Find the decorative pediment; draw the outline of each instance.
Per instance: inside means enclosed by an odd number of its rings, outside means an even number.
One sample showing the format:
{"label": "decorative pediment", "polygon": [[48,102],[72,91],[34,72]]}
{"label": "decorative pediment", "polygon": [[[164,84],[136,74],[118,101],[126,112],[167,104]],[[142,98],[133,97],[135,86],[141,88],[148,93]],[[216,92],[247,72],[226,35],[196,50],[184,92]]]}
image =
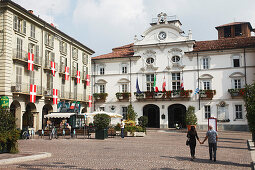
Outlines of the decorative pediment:
{"label": "decorative pediment", "polygon": [[200,79],[212,79],[214,77],[212,75],[208,74],[204,74],[200,76]]}
{"label": "decorative pediment", "polygon": [[118,82],[119,83],[129,83],[130,81],[129,80],[125,78],[121,78]]}
{"label": "decorative pediment", "polygon": [[146,50],[143,54],[147,56],[150,55],[151,55],[155,56],[156,52],[150,49],[148,50]]}
{"label": "decorative pediment", "polygon": [[243,73],[239,72],[235,72],[233,73],[228,77],[233,78],[238,78],[245,77],[245,75]]}
{"label": "decorative pediment", "polygon": [[99,79],[96,83],[97,84],[106,84],[107,82],[107,81],[103,79]]}

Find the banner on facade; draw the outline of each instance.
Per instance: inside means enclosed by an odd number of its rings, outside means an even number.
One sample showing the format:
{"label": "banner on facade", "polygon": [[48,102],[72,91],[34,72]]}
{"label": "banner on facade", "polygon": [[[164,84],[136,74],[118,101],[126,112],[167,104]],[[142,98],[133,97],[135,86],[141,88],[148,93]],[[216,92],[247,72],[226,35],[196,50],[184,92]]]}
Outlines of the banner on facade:
{"label": "banner on facade", "polygon": [[9,98],[6,96],[2,96],[0,102],[0,106],[6,108],[4,107],[9,107]]}

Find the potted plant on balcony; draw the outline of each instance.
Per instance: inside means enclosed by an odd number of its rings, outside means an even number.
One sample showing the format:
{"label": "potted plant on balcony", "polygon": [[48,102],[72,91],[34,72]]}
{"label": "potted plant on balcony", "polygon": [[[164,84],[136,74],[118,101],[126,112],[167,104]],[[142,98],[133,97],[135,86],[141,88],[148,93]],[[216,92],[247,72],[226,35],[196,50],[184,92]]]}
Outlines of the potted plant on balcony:
{"label": "potted plant on balcony", "polygon": [[94,99],[98,102],[104,102],[105,101],[107,96],[108,96],[108,93],[94,93],[93,95]]}
{"label": "potted plant on balcony", "polygon": [[110,123],[111,119],[109,115],[105,114],[98,114],[94,116],[94,122],[93,122],[96,128],[95,135],[96,139],[104,139],[108,137],[108,133],[107,129]]}
{"label": "potted plant on balcony", "polygon": [[125,92],[123,93],[116,93],[116,98],[119,100],[129,100],[129,98],[131,95],[131,93]]}
{"label": "potted plant on balcony", "polygon": [[197,118],[195,114],[195,107],[191,106],[189,106],[187,111],[186,114],[186,124],[189,131],[191,127],[192,126],[196,126],[197,124]]}

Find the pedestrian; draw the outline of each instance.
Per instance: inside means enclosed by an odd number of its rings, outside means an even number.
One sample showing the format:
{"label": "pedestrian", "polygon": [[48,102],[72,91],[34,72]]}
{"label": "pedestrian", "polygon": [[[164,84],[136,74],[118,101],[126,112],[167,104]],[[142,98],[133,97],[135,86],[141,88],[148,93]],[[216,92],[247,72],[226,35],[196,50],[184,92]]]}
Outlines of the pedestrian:
{"label": "pedestrian", "polygon": [[197,132],[195,128],[195,126],[191,126],[191,129],[188,131],[187,136],[189,142],[188,143],[190,148],[191,160],[192,162],[195,158],[195,152],[196,144],[196,140],[198,140],[200,144],[199,136],[198,138]]}
{"label": "pedestrian", "polygon": [[125,124],[122,118],[121,121],[121,138],[124,138],[124,132]]}
{"label": "pedestrian", "polygon": [[[207,130],[206,136],[204,140],[201,144],[205,144],[203,143],[208,139],[209,148],[210,160],[212,160],[212,155],[214,159],[214,163],[216,160],[216,152],[217,148],[218,134],[213,128],[210,124],[209,128],[208,132]],[[212,154],[213,151],[213,156]]]}

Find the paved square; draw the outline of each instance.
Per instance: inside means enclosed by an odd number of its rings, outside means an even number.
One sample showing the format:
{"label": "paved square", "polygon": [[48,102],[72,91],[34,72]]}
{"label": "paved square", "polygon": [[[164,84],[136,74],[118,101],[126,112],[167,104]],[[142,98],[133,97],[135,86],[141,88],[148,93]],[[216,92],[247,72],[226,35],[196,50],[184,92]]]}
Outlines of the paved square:
{"label": "paved square", "polygon": [[[146,137],[128,137],[121,139],[120,137],[110,138],[106,140],[84,139],[59,139],[51,140],[45,139],[21,140],[19,141],[21,153],[32,152],[36,153],[41,152],[51,152],[53,157],[36,161],[26,162],[13,165],[4,166],[0,166],[0,169],[140,169],[223,169],[250,169],[251,156],[247,148],[246,140],[252,138],[249,132],[219,132],[219,138],[217,156],[217,162],[212,162],[208,160],[209,156],[207,142],[203,145],[197,144],[195,161],[190,161],[189,148],[185,145],[186,139],[186,133],[166,132],[162,130],[150,130]],[[205,137],[205,132],[199,132],[198,134],[201,139]]]}

